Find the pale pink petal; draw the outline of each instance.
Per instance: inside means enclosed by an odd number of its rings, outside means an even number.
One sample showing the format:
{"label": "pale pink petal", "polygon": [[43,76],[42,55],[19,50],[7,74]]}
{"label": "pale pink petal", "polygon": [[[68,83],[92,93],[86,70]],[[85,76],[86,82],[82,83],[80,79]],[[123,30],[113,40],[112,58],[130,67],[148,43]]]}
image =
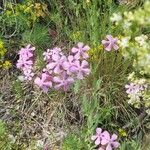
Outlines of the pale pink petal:
{"label": "pale pink petal", "polygon": [[84,44],[81,42],[80,42],[77,44],[79,48],[83,48]]}
{"label": "pale pink petal", "polygon": [[52,57],[53,60],[56,61],[60,60],[60,56],[57,54],[53,54]]}
{"label": "pale pink petal", "polygon": [[99,148],[97,149],[99,150],[103,150],[105,149],[101,147]]}
{"label": "pale pink petal", "polygon": [[119,48],[119,46],[115,44],[114,43],[113,48],[116,50],[120,49]]}
{"label": "pale pink petal", "polygon": [[80,60],[80,53],[78,51],[74,57],[74,58],[78,60],[79,58]]}
{"label": "pale pink petal", "polygon": [[101,136],[103,139],[103,137],[108,140],[110,140],[110,135],[108,131],[104,131]]}
{"label": "pale pink petal", "polygon": [[85,60],[83,60],[81,64],[81,67],[87,67],[88,66],[88,62]]}
{"label": "pale pink petal", "polygon": [[112,141],[113,139],[113,141],[117,139],[119,137],[115,134],[113,134],[111,138]]}
{"label": "pale pink petal", "polygon": [[51,87],[52,87],[52,82],[50,81],[48,82],[44,82],[44,86]]}
{"label": "pale pink petal", "polygon": [[62,65],[65,70],[68,70],[70,66],[69,62],[64,62],[63,65]]}
{"label": "pale pink petal", "polygon": [[58,84],[54,86],[56,90],[57,88],[57,90],[61,89],[62,85],[63,84]]}
{"label": "pale pink petal", "polygon": [[57,61],[61,58],[60,57],[59,54],[53,54],[52,56],[52,60]]}
{"label": "pale pink petal", "polygon": [[74,81],[74,79],[70,77],[69,76],[67,80],[69,83],[73,83]]}
{"label": "pale pink petal", "polygon": [[109,41],[103,40],[102,39],[102,44],[105,44],[103,45],[108,44],[109,44]]}
{"label": "pale pink petal", "polygon": [[111,35],[107,35],[106,38],[111,41],[113,40],[113,37]]}
{"label": "pale pink petal", "polygon": [[72,62],[74,59],[75,58],[71,55],[69,55],[68,58],[69,62]]}
{"label": "pale pink petal", "polygon": [[72,65],[71,67],[70,65],[69,71],[73,73],[77,72],[78,69],[77,66]]}
{"label": "pale pink petal", "polygon": [[106,48],[105,46],[105,50],[110,51],[112,50],[112,45],[110,43]]}
{"label": "pale pink petal", "polygon": [[52,62],[47,65],[46,66],[47,69],[53,69],[56,65],[56,63]]}
{"label": "pale pink petal", "polygon": [[118,40],[118,38],[116,36],[113,40],[115,41],[113,42],[117,42]]}
{"label": "pale pink petal", "polygon": [[103,145],[106,145],[109,141],[107,139],[106,140],[104,136],[101,141],[102,146]]}
{"label": "pale pink petal", "polygon": [[84,72],[84,74],[89,75],[90,73],[90,69],[87,68],[83,70]]}
{"label": "pale pink petal", "polygon": [[48,90],[49,88],[45,86],[42,86],[44,87],[40,87],[42,88],[44,92],[48,92]]}
{"label": "pale pink petal", "polygon": [[114,148],[118,148],[120,144],[119,142],[113,142],[111,143]]}
{"label": "pale pink petal", "polygon": [[94,135],[91,137],[91,140],[95,141],[96,140],[98,136]]}
{"label": "pale pink petal", "polygon": [[99,136],[102,132],[102,129],[100,128],[96,128],[96,132]]}
{"label": "pale pink petal", "polygon": [[82,53],[82,57],[85,59],[89,58],[89,55],[86,53]]}
{"label": "pale pink petal", "polygon": [[79,49],[74,47],[71,49],[72,53],[74,53],[78,52]]}
{"label": "pale pink petal", "polygon": [[112,150],[111,144],[108,144],[106,148],[106,150]]}
{"label": "pale pink petal", "polygon": [[90,47],[87,45],[83,47],[83,50],[86,51],[90,50]]}
{"label": "pale pink petal", "polygon": [[99,145],[101,142],[100,137],[98,137],[95,141],[95,145]]}
{"label": "pale pink petal", "polygon": [[37,77],[34,81],[34,83],[41,87],[42,85],[42,83],[39,77]]}
{"label": "pale pink petal", "polygon": [[63,70],[61,70],[59,65],[57,65],[54,69],[54,73],[58,74]]}
{"label": "pale pink petal", "polygon": [[83,73],[81,72],[80,71],[77,75],[78,80],[79,79],[83,79]]}

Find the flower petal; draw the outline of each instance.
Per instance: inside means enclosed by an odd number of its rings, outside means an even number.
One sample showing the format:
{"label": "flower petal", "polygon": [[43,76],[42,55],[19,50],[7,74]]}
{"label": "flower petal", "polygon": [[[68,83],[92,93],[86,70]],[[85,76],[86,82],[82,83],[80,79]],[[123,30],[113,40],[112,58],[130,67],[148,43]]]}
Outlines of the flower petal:
{"label": "flower petal", "polygon": [[96,128],[96,132],[99,136],[102,132],[102,129],[100,128]]}
{"label": "flower petal", "polygon": [[71,49],[72,53],[75,53],[79,51],[79,49],[74,47]]}
{"label": "flower petal", "polygon": [[91,140],[95,141],[97,138],[96,134],[95,136],[94,134],[91,138]]}
{"label": "flower petal", "polygon": [[115,44],[114,43],[113,48],[116,50],[120,49],[119,48],[119,46]]}
{"label": "flower petal", "polygon": [[108,144],[106,148],[106,150],[112,150],[111,144]]}
{"label": "flower petal", "polygon": [[113,134],[111,138],[111,140],[114,140],[112,141],[116,140],[118,136],[115,134]]}
{"label": "flower petal", "polygon": [[95,145],[99,145],[101,142],[100,137],[97,137],[96,142],[95,140]]}
{"label": "flower petal", "polygon": [[120,144],[119,142],[113,142],[111,143],[114,148],[118,148]]}
{"label": "flower petal", "polygon": [[84,44],[81,42],[80,42],[77,44],[79,48],[83,48]]}

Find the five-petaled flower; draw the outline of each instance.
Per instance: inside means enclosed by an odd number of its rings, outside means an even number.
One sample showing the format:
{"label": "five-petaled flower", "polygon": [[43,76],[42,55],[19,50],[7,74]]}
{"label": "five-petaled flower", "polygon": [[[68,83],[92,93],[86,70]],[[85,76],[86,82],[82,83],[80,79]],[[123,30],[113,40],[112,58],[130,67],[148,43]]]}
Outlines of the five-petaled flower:
{"label": "five-petaled flower", "polygon": [[52,85],[53,78],[50,74],[46,73],[42,73],[41,77],[36,77],[36,80],[35,78],[34,83],[40,87],[42,89],[43,89],[44,92],[46,92],[50,89],[48,88],[53,86]]}
{"label": "five-petaled flower", "polygon": [[125,85],[126,90],[127,88],[126,93],[129,94],[135,94],[140,91],[140,86],[134,83],[130,83],[130,84]]}
{"label": "five-petaled flower", "polygon": [[62,72],[63,64],[65,60],[66,62],[66,56],[62,55],[64,56],[59,56],[53,57],[52,61],[53,59],[53,61],[48,63],[46,67],[48,70],[52,70],[53,68],[54,73],[58,74]]}
{"label": "five-petaled flower", "polygon": [[63,73],[59,76],[54,77],[53,80],[56,84],[55,87],[55,89],[59,90],[60,89],[64,89],[62,90],[67,91],[68,90],[70,85],[74,82],[74,79],[66,74],[66,72]]}
{"label": "five-petaled flower", "polygon": [[87,53],[87,51],[91,48],[87,45],[83,46],[85,45],[81,42],[80,41],[77,45],[77,47],[73,47],[72,50],[71,50],[74,55],[75,59],[82,59],[80,58],[87,59],[89,57]]}
{"label": "five-petaled flower", "polygon": [[117,44],[118,38],[117,37],[113,38],[111,35],[107,35],[105,40],[102,40],[102,44],[103,44],[106,51],[110,51],[114,49],[114,50],[118,50],[119,48],[119,46]]}
{"label": "five-petaled flower", "polygon": [[90,74],[90,69],[88,67],[89,65],[87,61],[85,60],[84,59],[81,63],[78,59],[76,62],[75,60],[75,66],[74,70],[77,75],[77,79],[83,79],[84,77],[85,76]]}
{"label": "five-petaled flower", "polygon": [[96,135],[93,135],[91,138],[91,140],[95,141],[96,148],[98,146],[99,146],[98,150],[111,150],[115,148],[118,148],[120,144],[119,143],[117,140],[117,136],[116,134],[112,134],[112,137],[108,131],[105,131],[103,133],[101,128],[97,128],[96,131]]}

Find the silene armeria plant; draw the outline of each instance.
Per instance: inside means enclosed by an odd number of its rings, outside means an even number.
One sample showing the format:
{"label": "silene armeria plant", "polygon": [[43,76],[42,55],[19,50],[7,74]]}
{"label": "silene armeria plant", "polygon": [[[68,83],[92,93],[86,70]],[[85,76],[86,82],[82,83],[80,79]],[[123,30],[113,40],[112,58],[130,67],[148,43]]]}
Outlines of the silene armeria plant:
{"label": "silene armeria plant", "polygon": [[100,128],[96,128],[96,134],[91,137],[91,140],[95,142],[96,147],[99,147],[96,149],[101,150],[112,150],[118,148],[120,144],[117,139],[119,137],[115,134],[112,134],[112,135],[107,131],[102,131],[102,129]]}
{"label": "silene armeria plant", "polygon": [[34,80],[34,83],[45,92],[49,92],[47,91],[51,88],[53,88],[57,90],[61,90],[67,91],[72,84],[77,80],[81,80],[85,77],[90,74],[90,70],[88,60],[87,62],[88,56],[89,58],[87,51],[91,48],[87,45],[85,45],[81,42],[79,42],[75,48],[74,46],[71,50],[70,55],[66,56],[59,47],[56,47],[52,49],[47,49],[47,51],[43,53],[43,59],[46,63],[46,64],[39,76],[35,75],[33,72],[34,64],[33,59],[37,59],[34,56],[33,52],[36,48],[29,45],[24,48],[21,48],[21,49],[18,54],[19,54],[19,59],[17,62],[17,68],[23,71],[23,76],[24,80]]}

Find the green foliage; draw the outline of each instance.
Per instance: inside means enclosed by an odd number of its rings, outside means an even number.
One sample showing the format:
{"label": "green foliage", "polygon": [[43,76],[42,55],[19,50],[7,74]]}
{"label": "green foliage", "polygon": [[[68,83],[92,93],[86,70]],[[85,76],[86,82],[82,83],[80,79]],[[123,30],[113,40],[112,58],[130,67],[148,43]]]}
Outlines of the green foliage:
{"label": "green foliage", "polygon": [[12,144],[8,136],[8,134],[6,130],[6,127],[4,121],[3,123],[1,119],[0,122],[0,149],[3,150],[11,150],[12,148]]}
{"label": "green foliage", "polygon": [[77,135],[72,134],[70,135],[69,135],[64,139],[62,147],[62,150],[86,150],[87,148],[85,142],[81,139],[76,136]]}
{"label": "green foliage", "polygon": [[43,47],[50,46],[51,42],[50,44],[50,37],[48,33],[48,28],[43,26],[44,25],[35,24],[35,25],[32,30],[26,30],[23,34],[23,43],[30,43],[39,47]]}
{"label": "green foliage", "polygon": [[16,99],[19,99],[23,97],[23,90],[22,85],[20,81],[21,80],[16,80],[15,82],[14,80],[12,91],[13,89],[13,91],[15,95]]}
{"label": "green foliage", "polygon": [[141,150],[141,142],[132,140],[133,141],[127,141],[122,143],[120,147],[120,150]]}

